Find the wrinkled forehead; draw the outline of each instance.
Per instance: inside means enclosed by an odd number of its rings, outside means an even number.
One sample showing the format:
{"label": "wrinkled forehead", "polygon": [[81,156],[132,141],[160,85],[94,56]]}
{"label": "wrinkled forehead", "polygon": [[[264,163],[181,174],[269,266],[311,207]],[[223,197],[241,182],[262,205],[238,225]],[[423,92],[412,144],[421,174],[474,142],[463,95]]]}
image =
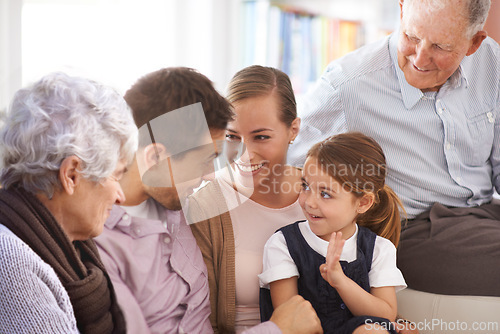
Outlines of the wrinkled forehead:
{"label": "wrinkled forehead", "polygon": [[467,0],[405,0],[403,4],[402,13],[402,18],[403,22],[408,22],[408,20],[415,20],[418,18],[427,21],[429,27],[447,20],[454,19],[453,22],[465,25],[469,22],[469,5]]}
{"label": "wrinkled forehead", "polygon": [[449,2],[450,1],[415,0],[404,2],[401,24],[401,28],[405,33],[409,33],[420,39],[426,39],[437,44],[448,44],[455,43],[459,40],[465,38],[467,29],[469,25],[469,21],[467,13],[467,8],[463,1]]}

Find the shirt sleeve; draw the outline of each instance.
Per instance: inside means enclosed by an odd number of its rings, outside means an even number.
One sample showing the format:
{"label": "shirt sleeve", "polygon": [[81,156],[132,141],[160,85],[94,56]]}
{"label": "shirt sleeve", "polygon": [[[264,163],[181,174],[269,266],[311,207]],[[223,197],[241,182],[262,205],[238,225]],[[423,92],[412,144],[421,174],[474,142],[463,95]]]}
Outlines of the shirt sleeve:
{"label": "shirt sleeve", "polygon": [[269,238],[264,247],[263,264],[263,273],[259,275],[259,281],[261,287],[269,288],[269,283],[275,281],[292,277],[299,276],[298,270],[288,250],[284,236],[281,231],[276,233],[275,233]]}
{"label": "shirt sleeve", "polygon": [[341,75],[341,70],[339,66],[332,63],[327,68],[325,72],[308,93],[303,98],[298,100],[297,104],[298,108],[298,115],[301,119],[301,127],[298,135],[292,146],[291,144],[287,154],[288,163],[295,166],[303,166],[307,152],[314,144],[335,134],[347,131],[347,127],[343,104],[341,100],[340,93],[334,86],[330,79]]}
{"label": "shirt sleeve", "polygon": [[68,295],[52,267],[46,263],[23,242],[9,237],[0,237],[0,333],[21,334],[50,333],[58,334],[69,333],[79,333],[70,300]]}
{"label": "shirt sleeve", "polygon": [[396,249],[393,243],[387,239],[377,236],[373,253],[372,265],[369,274],[370,287],[377,287],[394,286],[397,292],[405,288],[406,284],[401,272],[396,265]]}
{"label": "shirt sleeve", "polygon": [[267,321],[267,322],[262,323],[249,329],[244,331],[242,334],[281,334],[282,332],[276,324],[271,321]]}
{"label": "shirt sleeve", "polygon": [[106,238],[99,238],[97,243],[101,257],[113,285],[117,298],[118,303],[126,320],[127,334],[143,333],[146,334],[151,333],[148,325],[141,308],[134,295],[125,282],[120,276],[120,270],[118,265],[113,256],[110,256],[109,250],[107,249]]}

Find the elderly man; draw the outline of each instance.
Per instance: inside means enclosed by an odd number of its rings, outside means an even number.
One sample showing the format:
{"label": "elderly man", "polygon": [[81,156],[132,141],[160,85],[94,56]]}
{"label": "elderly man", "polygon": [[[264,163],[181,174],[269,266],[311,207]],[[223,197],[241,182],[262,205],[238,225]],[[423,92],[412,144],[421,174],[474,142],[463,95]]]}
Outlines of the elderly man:
{"label": "elderly man", "polygon": [[500,119],[499,114],[500,48],[483,30],[491,0],[401,0],[401,23],[399,31],[378,42],[366,46],[330,64],[319,82],[306,98],[299,113],[304,126],[290,151],[289,160],[296,164],[301,163],[308,148],[314,143],[335,133],[346,131],[361,131],[377,140],[386,152],[388,167],[387,183],[395,190],[404,203],[409,220],[404,226],[398,256],[398,264],[410,288],[438,294],[500,296],[500,248],[498,241],[500,234],[500,206],[491,202],[495,190],[500,191]]}

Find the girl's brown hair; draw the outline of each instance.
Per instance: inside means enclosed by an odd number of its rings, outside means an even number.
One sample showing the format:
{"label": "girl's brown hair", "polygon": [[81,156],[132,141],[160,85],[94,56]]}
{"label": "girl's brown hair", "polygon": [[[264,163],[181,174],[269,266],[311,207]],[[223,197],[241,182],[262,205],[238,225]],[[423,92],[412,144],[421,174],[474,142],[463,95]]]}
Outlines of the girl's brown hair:
{"label": "girl's brown hair", "polygon": [[386,163],[385,156],[381,147],[374,139],[358,132],[351,132],[336,135],[314,145],[306,155],[316,159],[321,168],[343,186],[346,190],[350,191],[359,198],[368,193],[374,193],[374,205],[364,213],[358,215],[357,222],[360,226],[365,226],[380,236],[389,239],[397,247],[399,241],[401,229],[401,212],[406,215],[402,202],[390,187],[385,184],[386,170]]}
{"label": "girl's brown hair", "polygon": [[227,98],[231,104],[249,98],[263,96],[274,93],[277,96],[280,113],[280,119],[288,128],[297,117],[296,102],[290,79],[287,74],[275,68],[256,65],[252,65],[241,70],[234,75],[230,82],[228,87]]}

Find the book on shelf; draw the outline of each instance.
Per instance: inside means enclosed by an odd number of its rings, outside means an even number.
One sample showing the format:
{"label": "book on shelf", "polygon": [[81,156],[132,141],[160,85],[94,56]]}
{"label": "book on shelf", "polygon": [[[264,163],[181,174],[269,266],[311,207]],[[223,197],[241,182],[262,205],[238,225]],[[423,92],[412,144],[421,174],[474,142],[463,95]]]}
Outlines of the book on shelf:
{"label": "book on shelf", "polygon": [[242,67],[257,64],[279,68],[289,75],[296,93],[302,94],[318,79],[328,63],[361,46],[365,40],[363,23],[359,21],[352,21],[312,14],[289,7],[274,4],[268,1],[244,1],[242,7],[242,23],[244,40],[242,45],[244,57]]}

